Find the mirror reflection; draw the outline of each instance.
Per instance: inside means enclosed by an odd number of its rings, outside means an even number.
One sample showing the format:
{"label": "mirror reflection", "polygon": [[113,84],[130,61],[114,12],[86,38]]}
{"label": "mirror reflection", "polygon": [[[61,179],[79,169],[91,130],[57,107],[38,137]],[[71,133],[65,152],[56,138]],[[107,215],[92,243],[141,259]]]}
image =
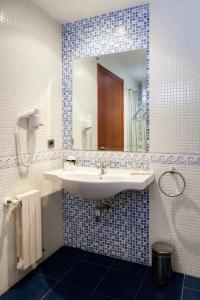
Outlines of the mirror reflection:
{"label": "mirror reflection", "polygon": [[140,49],[138,50],[76,60],[73,63],[73,148],[79,150],[98,150],[121,151],[146,151],[146,104],[147,100],[146,85],[146,49]]}

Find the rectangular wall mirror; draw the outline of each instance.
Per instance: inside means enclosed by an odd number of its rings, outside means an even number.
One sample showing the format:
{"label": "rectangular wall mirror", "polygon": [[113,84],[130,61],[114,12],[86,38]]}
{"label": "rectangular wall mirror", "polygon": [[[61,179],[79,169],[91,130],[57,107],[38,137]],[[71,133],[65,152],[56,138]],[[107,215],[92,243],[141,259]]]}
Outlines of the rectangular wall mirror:
{"label": "rectangular wall mirror", "polygon": [[147,125],[146,121],[147,115],[147,95],[146,91],[147,73],[147,57],[146,48],[137,50],[82,59],[73,61],[73,149],[82,150],[97,150],[120,151],[146,151],[147,145],[147,134],[146,136]]}

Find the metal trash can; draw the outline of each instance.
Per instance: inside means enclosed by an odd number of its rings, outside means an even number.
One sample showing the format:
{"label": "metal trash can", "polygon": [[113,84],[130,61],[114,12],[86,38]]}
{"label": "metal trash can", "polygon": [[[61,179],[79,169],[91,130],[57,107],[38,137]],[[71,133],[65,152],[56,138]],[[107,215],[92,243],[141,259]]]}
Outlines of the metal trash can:
{"label": "metal trash can", "polygon": [[171,244],[164,242],[157,242],[152,245],[152,270],[154,281],[159,285],[166,285],[171,279],[173,274],[172,265],[172,261],[173,247]]}

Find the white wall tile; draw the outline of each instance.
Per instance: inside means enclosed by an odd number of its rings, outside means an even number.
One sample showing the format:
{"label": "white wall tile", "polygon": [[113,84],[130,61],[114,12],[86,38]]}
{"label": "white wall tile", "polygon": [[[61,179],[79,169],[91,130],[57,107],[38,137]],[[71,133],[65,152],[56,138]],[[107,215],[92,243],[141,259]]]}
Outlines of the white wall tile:
{"label": "white wall tile", "polygon": [[[183,153],[179,155],[171,155],[171,159],[172,163],[163,165],[161,160],[154,164],[150,164],[150,167],[154,169],[156,173],[156,180],[158,181],[159,175],[164,171],[169,169],[178,162],[184,161],[184,153],[200,153],[200,101],[199,97],[200,89],[200,33],[199,20],[200,2],[197,0],[192,1],[186,0],[154,0],[150,7],[150,148],[151,152]],[[200,167],[194,164],[193,166],[178,166],[177,169],[182,173],[186,180],[186,189],[184,195],[177,198],[169,198],[161,194],[156,183],[152,188],[150,195],[150,244],[155,241],[166,239],[171,241],[175,246],[175,270],[191,275],[200,277],[200,244],[199,240],[200,224],[200,208],[199,199],[200,189],[199,185]],[[168,181],[164,183],[164,188],[169,188],[169,177]],[[190,160],[198,161],[191,155]],[[171,186],[172,191],[175,186]]]}
{"label": "white wall tile", "polygon": [[167,0],[156,0],[152,2],[150,10],[150,150],[153,152],[169,152],[200,153],[200,140],[199,136],[200,128],[200,103],[199,99],[200,87],[200,33],[199,20],[200,2],[197,0],[192,1],[186,0],[181,1]]}
{"label": "white wall tile", "polygon": [[[0,4],[0,106],[0,162],[3,162],[1,156],[8,156],[8,161],[14,161],[10,155],[15,155],[14,128],[17,116],[38,106],[42,111],[44,126],[37,131],[36,152],[47,151],[47,139],[55,138],[55,150],[62,149],[62,117],[61,58],[61,28],[59,24],[43,12],[30,1],[22,0],[2,0]],[[32,165],[27,173],[20,174],[20,169],[16,168],[14,162],[10,168],[0,169],[0,294],[6,290],[26,274],[16,270],[16,251],[15,228],[15,220],[13,212],[3,207],[3,200],[6,195],[14,197],[18,194],[34,189],[41,189],[42,198],[42,213],[44,257],[48,256],[63,244],[63,214],[62,210],[63,200],[62,192],[57,192],[61,187],[44,179],[43,173],[48,170],[61,167],[61,157],[54,160],[45,159]],[[25,141],[25,132],[22,132],[22,150],[26,152]],[[48,153],[43,154],[47,157]]]}
{"label": "white wall tile", "polygon": [[[61,26],[37,8],[31,1],[18,0],[12,1],[0,1],[0,8],[1,15],[0,22],[0,61],[1,65],[0,72],[0,110],[1,114],[0,123],[0,154],[6,155],[10,155],[15,153],[14,133],[14,126],[19,115],[36,107],[41,107],[44,126],[37,131],[37,135],[36,152],[47,150],[47,138],[54,138],[56,149],[62,149],[61,131],[62,129],[62,122],[61,118],[62,112],[61,87]],[[25,132],[22,131],[21,139],[23,140],[22,150],[26,152],[25,141]]]}
{"label": "white wall tile", "polygon": [[[199,237],[200,227],[200,204],[199,200],[200,188],[199,183],[200,171],[200,167],[188,166],[176,166],[176,170],[180,172],[184,177],[186,182],[186,186],[184,194],[175,198],[170,198],[162,194],[159,189],[157,183],[153,185],[150,191],[150,244],[158,240],[170,240],[175,247],[175,257],[174,264],[175,270],[194,276],[200,277],[200,241]],[[151,164],[150,168],[155,171],[156,181],[158,183],[159,176],[165,171],[170,169],[171,165],[164,165]],[[176,186],[175,181],[171,178],[173,175],[169,176],[171,177],[164,178],[162,188],[166,189],[169,183],[175,187]]]}
{"label": "white wall tile", "polygon": [[18,168],[8,168],[0,171],[0,233],[1,231],[0,240],[0,266],[1,270],[0,275],[0,293],[1,293],[11,286],[25,274],[25,272],[20,272],[16,270],[16,250],[15,227],[15,218],[11,209],[8,209],[3,206],[3,199],[7,196],[14,197],[21,193],[34,189],[40,189],[42,197],[42,210],[43,240],[45,251],[44,256],[46,257],[63,245],[63,197],[61,192],[56,192],[60,190],[60,186],[44,179],[43,173],[47,170],[59,168],[61,167],[61,160],[56,160],[51,162],[47,161],[32,165],[30,168],[28,176],[20,177]]}

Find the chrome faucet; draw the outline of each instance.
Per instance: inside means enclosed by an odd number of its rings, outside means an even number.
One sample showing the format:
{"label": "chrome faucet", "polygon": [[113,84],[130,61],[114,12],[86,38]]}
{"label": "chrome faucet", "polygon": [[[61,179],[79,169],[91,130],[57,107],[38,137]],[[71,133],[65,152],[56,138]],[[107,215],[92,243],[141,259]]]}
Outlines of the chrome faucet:
{"label": "chrome faucet", "polygon": [[106,170],[106,163],[104,162],[102,162],[97,165],[98,170],[99,168],[101,172],[100,171],[100,175],[102,175],[106,173],[105,168]]}

